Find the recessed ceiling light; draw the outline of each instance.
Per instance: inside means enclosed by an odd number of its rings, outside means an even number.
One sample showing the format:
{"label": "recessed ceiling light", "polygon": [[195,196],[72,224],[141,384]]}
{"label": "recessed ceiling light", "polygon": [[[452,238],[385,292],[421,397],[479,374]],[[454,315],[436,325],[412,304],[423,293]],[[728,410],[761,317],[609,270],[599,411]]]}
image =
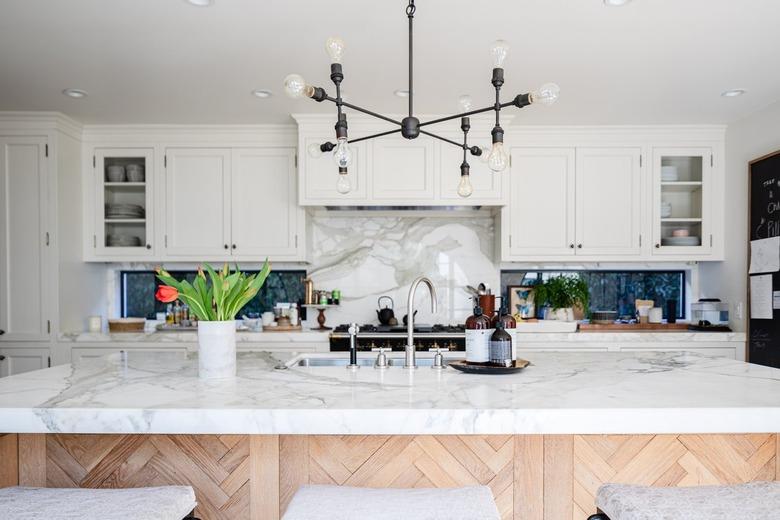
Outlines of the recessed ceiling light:
{"label": "recessed ceiling light", "polygon": [[72,98],[79,99],[86,97],[89,94],[85,91],[80,89],[71,88],[67,88],[62,91],[63,94]]}
{"label": "recessed ceiling light", "polygon": [[252,93],[255,97],[262,98],[268,98],[272,96],[273,95],[271,91],[266,89],[256,89],[252,91]]}
{"label": "recessed ceiling light", "polygon": [[394,94],[399,97],[405,98],[409,96],[409,91],[405,89],[399,89],[394,91]]}
{"label": "recessed ceiling light", "polygon": [[605,5],[610,6],[622,6],[629,3],[632,0],[603,0]]}
{"label": "recessed ceiling light", "polygon": [[736,97],[741,95],[745,93],[747,91],[743,89],[731,89],[723,92],[721,94],[722,97]]}
{"label": "recessed ceiling light", "polygon": [[199,7],[207,7],[213,4],[213,0],[185,0],[192,5]]}

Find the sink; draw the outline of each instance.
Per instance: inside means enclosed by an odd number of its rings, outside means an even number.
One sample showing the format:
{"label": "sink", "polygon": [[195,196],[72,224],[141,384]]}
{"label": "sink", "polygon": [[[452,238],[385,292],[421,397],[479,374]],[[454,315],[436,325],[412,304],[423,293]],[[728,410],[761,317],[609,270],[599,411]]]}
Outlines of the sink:
{"label": "sink", "polygon": [[[294,358],[285,365],[286,368],[299,367],[346,367],[349,362],[348,353],[343,354],[339,353],[338,355],[329,355],[325,354],[315,355],[302,355]],[[387,354],[388,367],[403,367],[404,363],[404,356],[392,356]],[[362,356],[357,359],[358,365],[362,367],[373,367],[376,359],[376,354],[368,357]],[[417,367],[430,367],[433,363],[433,356],[420,357],[418,354],[417,361]],[[454,359],[460,359],[456,356],[445,356],[445,364]]]}

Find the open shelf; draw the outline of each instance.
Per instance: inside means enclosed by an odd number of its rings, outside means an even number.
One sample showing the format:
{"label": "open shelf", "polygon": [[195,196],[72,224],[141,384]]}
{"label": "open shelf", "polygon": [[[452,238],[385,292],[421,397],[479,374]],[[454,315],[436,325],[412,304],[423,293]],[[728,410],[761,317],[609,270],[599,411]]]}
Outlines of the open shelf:
{"label": "open shelf", "polygon": [[104,182],[104,186],[108,188],[143,188],[147,185],[145,182]]}
{"label": "open shelf", "polygon": [[127,219],[119,218],[111,219],[113,218],[106,218],[105,221],[107,223],[143,223],[147,222],[145,218],[131,218]]}
{"label": "open shelf", "polygon": [[662,218],[660,222],[669,223],[695,223],[702,222],[702,218],[677,218],[671,217],[673,218]]}

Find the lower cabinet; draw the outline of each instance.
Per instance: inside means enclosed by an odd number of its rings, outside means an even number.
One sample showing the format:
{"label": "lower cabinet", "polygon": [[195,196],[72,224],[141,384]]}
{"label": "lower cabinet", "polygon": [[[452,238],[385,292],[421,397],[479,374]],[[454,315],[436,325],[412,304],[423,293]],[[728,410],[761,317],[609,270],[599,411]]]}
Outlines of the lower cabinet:
{"label": "lower cabinet", "polygon": [[0,348],[0,377],[3,377],[46,368],[50,365],[50,348],[43,348],[22,346],[18,347]]}

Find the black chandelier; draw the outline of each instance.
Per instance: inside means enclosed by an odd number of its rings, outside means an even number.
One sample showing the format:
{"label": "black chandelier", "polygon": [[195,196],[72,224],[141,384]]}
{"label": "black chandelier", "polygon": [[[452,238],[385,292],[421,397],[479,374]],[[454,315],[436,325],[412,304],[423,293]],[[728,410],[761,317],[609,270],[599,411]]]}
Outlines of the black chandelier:
{"label": "black chandelier", "polygon": [[[473,191],[469,178],[470,167],[467,161],[467,153],[486,161],[492,171],[498,173],[505,169],[509,161],[503,148],[504,132],[500,124],[500,109],[511,106],[522,108],[533,103],[549,105],[555,102],[559,95],[559,87],[553,83],[546,83],[537,90],[529,93],[516,95],[511,101],[501,103],[500,90],[504,83],[504,71],[503,67],[509,48],[505,41],[499,39],[490,47],[494,65],[491,82],[495,90],[495,104],[472,111],[470,95],[460,96],[459,102],[462,113],[422,122],[413,115],[413,20],[416,9],[414,0],[410,0],[405,10],[408,22],[408,116],[399,121],[346,102],[342,99],[341,84],[344,78],[341,62],[345,46],[341,39],[332,37],[326,41],[326,49],[331,59],[331,79],[335,85],[336,98],[329,96],[324,88],[308,85],[300,75],[291,74],[286,77],[284,83],[286,92],[291,98],[309,97],[318,102],[327,101],[335,102],[337,109],[337,121],[335,125],[336,143],[328,142],[310,145],[307,152],[315,158],[326,152],[333,152],[333,157],[339,169],[338,192],[344,194],[351,190],[347,169],[351,163],[349,144],[398,133],[407,139],[414,139],[423,134],[463,149],[463,161],[460,167],[461,178],[457,192],[462,197],[468,197]],[[347,115],[343,112],[344,107],[375,117],[395,125],[394,129],[354,139],[348,139]],[[468,133],[470,129],[469,116],[495,110],[495,125],[491,131],[492,145],[491,150],[468,145]],[[463,135],[462,143],[425,131],[423,127],[451,120],[460,118]]]}

